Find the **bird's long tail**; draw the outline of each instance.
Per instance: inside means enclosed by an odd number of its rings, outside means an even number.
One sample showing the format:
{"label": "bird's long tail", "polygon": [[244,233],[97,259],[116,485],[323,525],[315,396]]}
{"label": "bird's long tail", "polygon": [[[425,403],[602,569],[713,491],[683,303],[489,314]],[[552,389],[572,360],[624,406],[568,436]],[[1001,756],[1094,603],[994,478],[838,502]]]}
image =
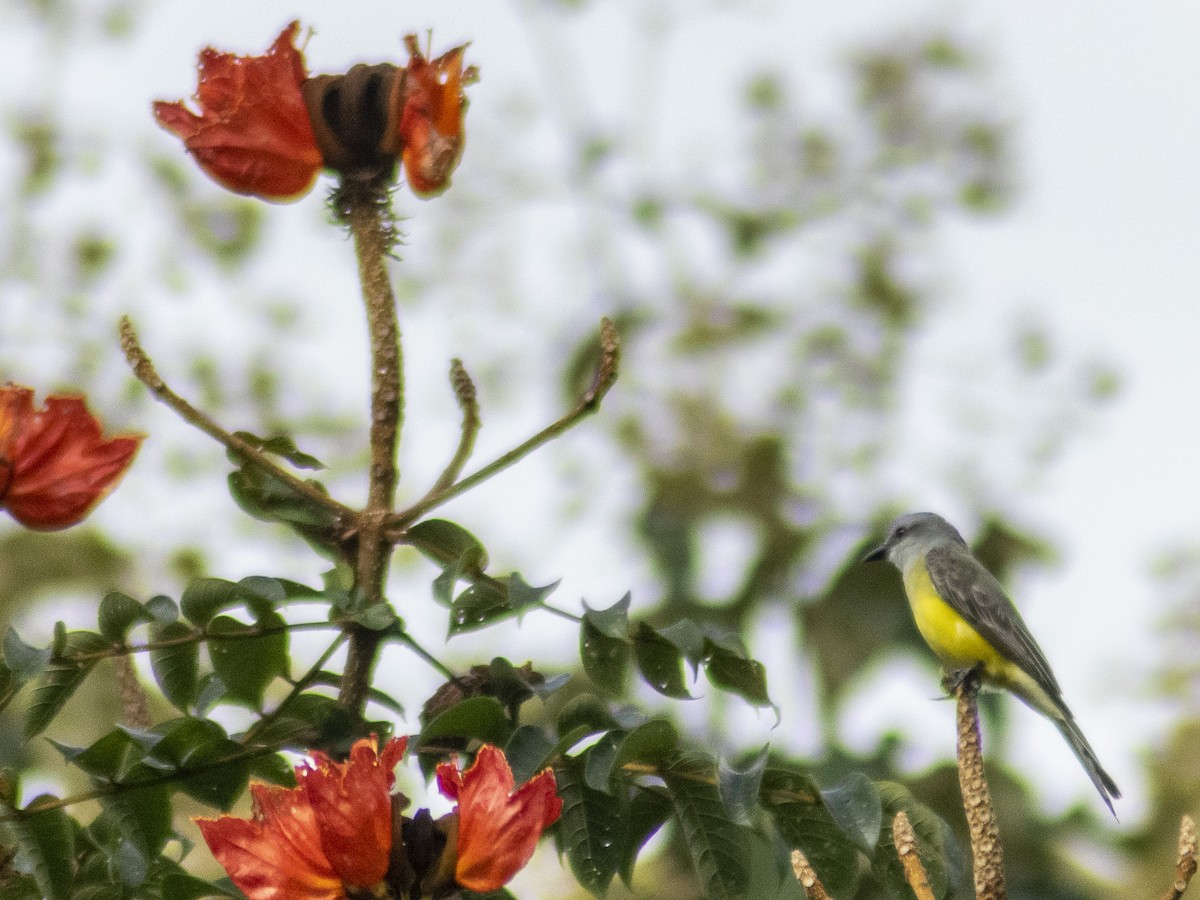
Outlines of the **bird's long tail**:
{"label": "bird's long tail", "polygon": [[1121,797],[1119,789],[1109,774],[1104,770],[1089,743],[1079,728],[1071,714],[1064,709],[1065,716],[1055,719],[1055,723],[1101,795],[1112,814],[1116,817],[1112,800]]}

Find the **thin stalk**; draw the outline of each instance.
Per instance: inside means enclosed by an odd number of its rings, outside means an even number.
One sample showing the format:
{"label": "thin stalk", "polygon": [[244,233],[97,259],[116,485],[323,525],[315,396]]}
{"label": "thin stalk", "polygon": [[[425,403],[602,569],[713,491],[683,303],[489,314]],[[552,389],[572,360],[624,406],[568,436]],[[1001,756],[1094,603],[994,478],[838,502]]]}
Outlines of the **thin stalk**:
{"label": "thin stalk", "polygon": [[[386,205],[378,195],[363,192],[349,199],[349,224],[354,242],[369,331],[371,366],[370,437],[370,463],[367,508],[360,514],[355,571],[359,602],[366,607],[383,602],[392,542],[385,536],[385,525],[393,510],[397,478],[396,453],[402,423],[404,390],[402,353],[395,301],[385,265],[394,238],[389,223],[385,221]],[[349,646],[339,701],[350,710],[360,714],[364,708],[381,637],[380,633],[360,626],[349,627]]]}
{"label": "thin stalk", "polygon": [[354,511],[333,499],[317,487],[283,469],[258,448],[242,438],[225,430],[210,417],[172,390],[157,372],[151,360],[140,344],[136,330],[128,316],[123,316],[119,323],[120,344],[135,377],[145,385],[155,397],[191,425],[284,483],[311,502],[327,510],[336,516],[340,524],[347,524],[355,518]]}

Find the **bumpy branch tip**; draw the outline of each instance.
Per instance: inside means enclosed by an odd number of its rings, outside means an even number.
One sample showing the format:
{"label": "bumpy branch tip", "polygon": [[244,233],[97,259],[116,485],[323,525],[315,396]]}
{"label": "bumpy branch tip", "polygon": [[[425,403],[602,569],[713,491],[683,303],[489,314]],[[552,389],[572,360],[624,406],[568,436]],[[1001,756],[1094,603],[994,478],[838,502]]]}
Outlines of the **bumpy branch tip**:
{"label": "bumpy branch tip", "polygon": [[935,900],[926,870],[918,854],[916,834],[905,812],[901,811],[896,814],[893,823],[893,841],[899,859],[903,867],[906,879],[918,900]]}
{"label": "bumpy branch tip", "polygon": [[1171,888],[1164,896],[1163,900],[1180,900],[1197,870],[1198,862],[1198,843],[1195,822],[1190,816],[1183,815],[1180,828],[1176,872],[1176,878]]}
{"label": "bumpy branch tip", "polygon": [[825,889],[818,877],[801,850],[795,848],[791,853],[791,862],[796,879],[804,889],[807,900],[831,900],[830,896]]}
{"label": "bumpy branch tip", "polygon": [[977,704],[979,680],[973,671],[956,680],[955,692],[957,697],[957,749],[959,782],[971,840],[975,892],[977,900],[1003,900],[1006,896],[1002,846],[984,772]]}

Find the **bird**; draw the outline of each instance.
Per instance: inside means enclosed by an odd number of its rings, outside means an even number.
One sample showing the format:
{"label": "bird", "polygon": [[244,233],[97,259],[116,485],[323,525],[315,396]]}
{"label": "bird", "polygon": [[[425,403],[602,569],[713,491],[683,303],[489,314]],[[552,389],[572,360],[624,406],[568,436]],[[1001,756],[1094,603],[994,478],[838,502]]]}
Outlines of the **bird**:
{"label": "bird", "polygon": [[951,674],[975,671],[984,685],[1005,689],[1054,723],[1076,756],[1115,818],[1113,802],[1121,793],[1111,776],[1105,771],[1064,700],[1061,689],[1044,654],[998,580],[975,557],[958,531],[942,517],[932,512],[916,512],[900,516],[890,524],[885,542],[865,555],[863,562],[886,560],[900,570],[905,590],[919,633]]}

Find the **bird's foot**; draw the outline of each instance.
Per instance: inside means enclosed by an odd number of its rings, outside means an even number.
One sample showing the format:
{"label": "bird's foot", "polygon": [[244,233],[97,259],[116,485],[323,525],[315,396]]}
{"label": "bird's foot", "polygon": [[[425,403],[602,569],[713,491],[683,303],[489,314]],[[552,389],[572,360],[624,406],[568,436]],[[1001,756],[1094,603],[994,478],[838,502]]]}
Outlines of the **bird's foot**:
{"label": "bird's foot", "polygon": [[955,696],[962,687],[977,691],[981,683],[982,663],[975,666],[961,669],[944,671],[941,683],[943,689],[949,696]]}

